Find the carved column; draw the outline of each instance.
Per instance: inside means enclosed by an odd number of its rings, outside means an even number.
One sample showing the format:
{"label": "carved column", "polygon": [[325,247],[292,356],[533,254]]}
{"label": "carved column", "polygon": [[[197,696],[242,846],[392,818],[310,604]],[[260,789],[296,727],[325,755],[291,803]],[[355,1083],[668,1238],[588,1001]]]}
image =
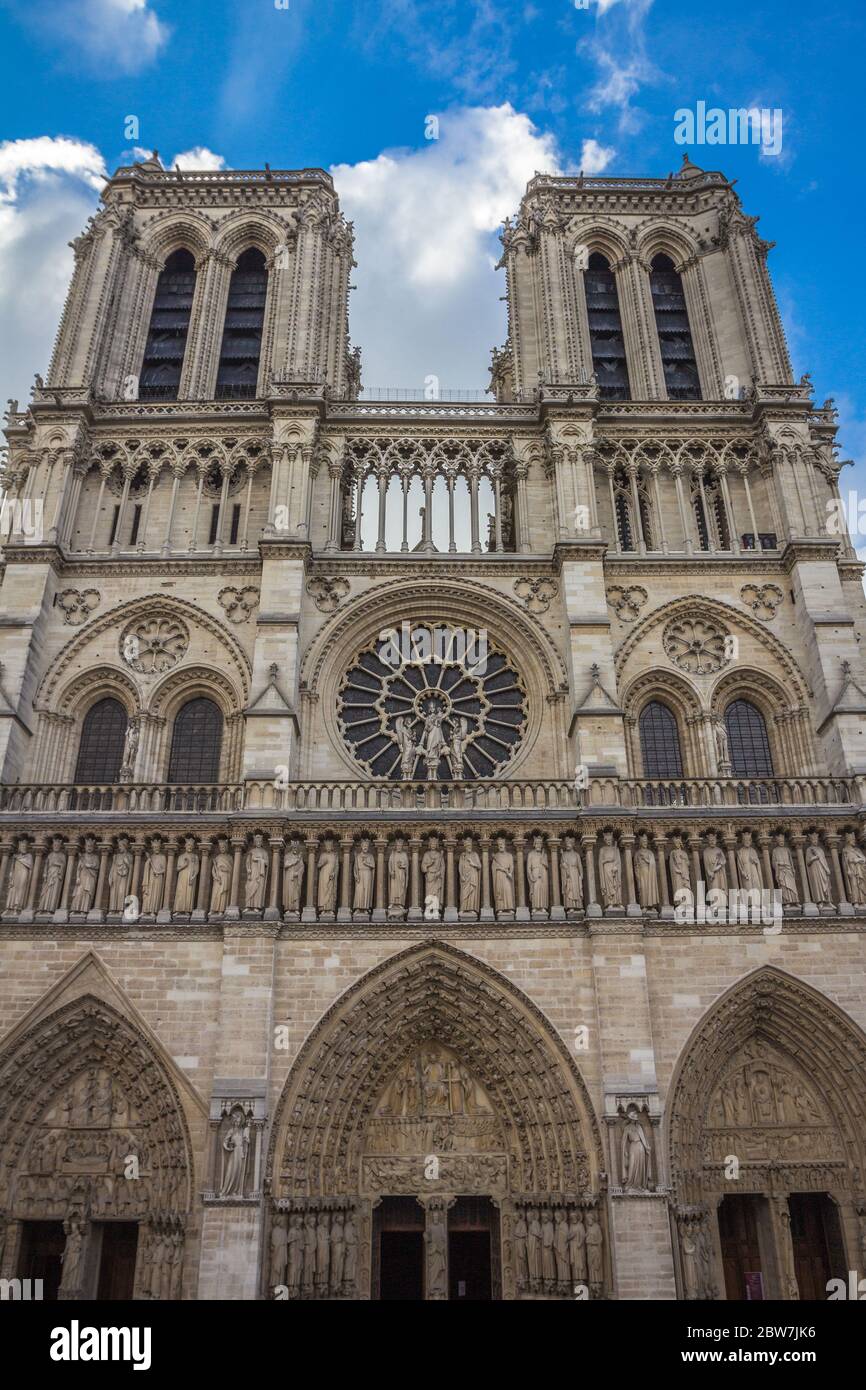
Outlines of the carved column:
{"label": "carved column", "polygon": [[105,840],[99,842],[99,864],[96,890],[91,908],[87,915],[87,921],[102,921],[104,916],[102,908],[108,865],[108,858],[112,848],[111,841]]}
{"label": "carved column", "polygon": [[797,1301],[800,1296],[796,1276],[793,1246],[791,1236],[791,1218],[787,1195],[777,1195],[770,1198],[770,1205],[774,1238],[776,1249],[779,1284],[778,1298],[789,1301]]}
{"label": "carved column", "polygon": [[46,850],[46,844],[44,838],[40,836],[34,844],[34,862],[32,870],[26,904],[20,916],[21,921],[33,921],[37,895],[37,890],[41,876],[42,863]]}
{"label": "carved column", "polygon": [[840,837],[836,834],[827,833],[824,840],[830,849],[834,881],[836,888],[838,907],[839,912],[852,912],[852,906],[848,901],[842,871],[839,850]]}
{"label": "carved column", "polygon": [[372,921],[383,921],[387,919],[386,904],[386,877],[385,854],[388,842],[383,836],[375,839],[376,859],[376,871],[375,904],[372,916]]}
{"label": "carved column", "polygon": [[352,921],[351,893],[352,881],[351,855],[354,842],[351,837],[344,837],[340,842],[342,859],[340,893],[340,903],[337,915],[337,920]]}
{"label": "carved column", "polygon": [[806,867],[804,851],[805,835],[792,833],[790,837],[792,844],[794,845],[801,888],[801,899],[803,915],[817,915],[818,908],[811,900],[811,888]]}
{"label": "carved column", "polygon": [[523,835],[515,835],[514,840],[515,864],[515,895],[516,906],[515,921],[530,921],[527,903],[525,869],[525,841]]}
{"label": "carved column", "polygon": [[492,907],[490,875],[490,836],[482,833],[481,841],[482,876],[481,889],[481,904],[480,921],[493,921],[495,915]]}
{"label": "carved column", "polygon": [[269,839],[271,854],[270,873],[271,877],[269,902],[264,914],[264,921],[276,921],[280,920],[279,900],[281,877],[281,852],[284,842],[282,837],[277,836]]}
{"label": "carved column", "polygon": [[625,864],[626,890],[626,914],[630,916],[642,915],[642,909],[636,897],[633,856],[634,837],[623,833],[620,837],[620,846],[622,850]]}
{"label": "carved column", "polygon": [[422,898],[420,864],[421,840],[413,837],[410,841],[411,860],[410,901],[408,915],[408,920],[415,921],[422,919]]}
{"label": "carved column", "polygon": [[448,1210],[456,1198],[430,1197],[425,1199],[418,1199],[425,1211],[425,1229],[424,1233],[425,1255],[425,1300],[430,1301],[447,1301],[449,1293],[448,1260]]}
{"label": "carved column", "polygon": [[78,844],[70,838],[66,846],[67,860],[65,877],[60,904],[54,918],[55,922],[66,922],[69,918],[69,905],[75,874],[75,866],[78,853]]}
{"label": "carved column", "polygon": [[584,853],[585,867],[585,888],[586,916],[591,917],[602,916],[602,909],[597,897],[595,869],[595,848],[598,838],[594,835],[583,835],[582,840],[582,848]]}
{"label": "carved column", "polygon": [[306,901],[302,914],[302,921],[316,921],[316,891],[317,867],[316,860],[317,856],[318,842],[316,838],[308,838],[305,842],[307,852]]}
{"label": "carved column", "polygon": [[240,894],[241,860],[246,841],[244,837],[232,837],[231,841],[233,853],[232,875],[230,893],[230,900],[226,916],[233,919],[240,917]]}
{"label": "carved column", "polygon": [[192,920],[206,920],[211,888],[211,880],[210,857],[213,843],[208,839],[202,839],[200,847],[200,861],[197,902],[196,907],[192,914]]}
{"label": "carved column", "polygon": [[173,905],[175,872],[178,847],[178,841],[172,837],[166,842],[166,869],[164,895],[162,907],[155,918],[157,922],[171,922]]}
{"label": "carved column", "polygon": [[550,856],[550,901],[551,905],[550,914],[551,920],[562,920],[566,916],[562,903],[560,864],[560,839],[556,836],[549,836],[548,841]]}
{"label": "carved column", "polygon": [[445,839],[446,861],[446,899],[443,917],[443,921],[458,921],[456,890],[455,855],[456,841],[452,838]]}
{"label": "carved column", "polygon": [[670,909],[670,900],[667,867],[665,853],[666,838],[662,833],[653,836],[655,848],[661,908],[660,916],[667,916],[665,909]]}

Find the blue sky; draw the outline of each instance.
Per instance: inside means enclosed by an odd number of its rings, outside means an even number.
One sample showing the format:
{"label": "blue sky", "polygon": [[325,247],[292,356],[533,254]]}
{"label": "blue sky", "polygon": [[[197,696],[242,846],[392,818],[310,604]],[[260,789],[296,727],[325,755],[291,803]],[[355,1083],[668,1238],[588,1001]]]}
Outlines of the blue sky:
{"label": "blue sky", "polygon": [[[321,166],[331,169],[358,237],[351,335],[363,347],[366,384],[416,385],[433,372],[445,387],[485,387],[489,349],[504,338],[504,277],[492,269],[499,253],[496,228],[535,169],[663,176],[679,166],[683,149],[674,142],[674,112],[702,100],[712,106],[782,108],[784,145],[776,158],[751,145],[690,148],[694,161],[736,178],[746,212],[760,215],[761,235],[778,242],[769,260],[797,372],[811,371],[818,400],[834,395],[842,417],[842,454],[863,459],[866,432],[863,384],[862,135],[861,96],[866,8],[852,3],[710,3],[700,0],[591,0],[586,10],[567,0],[293,0],[284,9],[272,1],[54,0],[47,6],[0,0],[0,47],[5,55],[0,127],[0,394],[27,398],[34,371],[45,371],[71,261],[66,243],[92,211],[103,172],[131,159],[132,146],[192,165],[213,162],[236,168]],[[440,119],[439,141],[424,139],[427,116]],[[842,487],[864,486],[858,468],[843,475]],[[124,136],[129,115],[140,122],[137,140]]]}

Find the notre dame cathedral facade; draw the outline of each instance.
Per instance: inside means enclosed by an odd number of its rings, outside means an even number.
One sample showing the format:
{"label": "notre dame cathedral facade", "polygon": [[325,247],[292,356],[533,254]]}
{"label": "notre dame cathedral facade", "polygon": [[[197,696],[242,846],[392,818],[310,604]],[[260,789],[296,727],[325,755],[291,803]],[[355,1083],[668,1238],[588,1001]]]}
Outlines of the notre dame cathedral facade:
{"label": "notre dame cathedral facade", "polygon": [[866,679],[862,571],[840,519],[835,410],[793,379],[762,240],[726,178],[688,163],[670,179],[535,177],[502,237],[509,321],[487,401],[369,398],[347,332],[353,237],[325,171],[167,173],[156,158],[117,171],[74,249],[75,270],[49,369],[25,410],[9,402],[0,584],[0,1276],[42,1278],[46,1297],[69,1299],[822,1299],[829,1279],[862,1267],[866,1245],[866,782]]}

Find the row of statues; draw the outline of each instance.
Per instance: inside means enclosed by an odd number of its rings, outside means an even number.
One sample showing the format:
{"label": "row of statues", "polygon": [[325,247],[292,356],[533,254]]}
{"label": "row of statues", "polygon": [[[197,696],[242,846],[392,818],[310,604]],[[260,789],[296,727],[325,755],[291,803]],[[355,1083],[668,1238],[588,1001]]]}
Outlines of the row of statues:
{"label": "row of statues", "polygon": [[518,1207],[513,1224],[515,1273],[518,1292],[542,1294],[559,1293],[573,1296],[582,1287],[594,1297],[600,1296],[604,1282],[604,1238],[597,1211],[571,1208]]}
{"label": "row of statues", "polygon": [[301,1299],[351,1297],[355,1290],[357,1274],[358,1236],[353,1210],[338,1209],[331,1211],[325,1210],[275,1214],[271,1227],[269,1285],[275,1298]]}
{"label": "row of statues", "polygon": [[[348,847],[327,836],[313,850],[296,837],[283,844],[278,894],[272,881],[274,856],[261,832],[240,848],[223,836],[204,852],[193,835],[171,845],[158,833],[137,850],[143,862],[135,874],[135,856],[129,836],[120,835],[113,846],[98,845],[94,836],[86,836],[81,847],[54,836],[44,856],[40,882],[34,882],[39,854],[24,837],[11,852],[4,911],[15,915],[30,907],[44,915],[65,907],[74,915],[103,910],[132,917],[167,912],[182,917],[197,912],[222,915],[231,907],[252,913],[265,910],[269,883],[287,918],[300,917],[305,906],[324,915],[336,914],[339,905],[351,913],[370,914],[376,897],[378,853],[372,837],[362,836]],[[794,907],[805,901],[824,908],[834,906],[831,864],[818,830],[808,832],[801,853],[802,899],[794,857],[784,831],[776,832],[768,858],[770,882],[752,831],[745,830],[723,847],[713,830],[704,835],[696,864],[680,833],[650,846],[648,833],[638,834],[631,857],[634,900],[643,910],[656,910],[683,891],[692,892],[700,875],[707,891],[737,889],[747,892],[777,889],[783,906]],[[489,905],[505,919],[520,906],[543,916],[560,903],[566,915],[585,910],[585,877],[592,863],[572,833],[552,842],[535,833],[524,842],[522,884],[519,853],[510,838],[498,834],[489,845]],[[419,907],[427,917],[440,917],[445,905],[468,917],[477,917],[485,904],[484,860],[476,838],[465,835],[454,849],[455,884],[452,903],[447,900],[447,854],[441,837],[434,833],[418,848]],[[412,897],[413,852],[405,837],[397,836],[384,848],[381,905],[389,917],[403,917]],[[623,849],[609,829],[602,834],[597,854],[598,903],[606,910],[629,903],[628,875],[623,873]],[[838,857],[849,904],[866,907],[866,856],[850,830],[845,833]]]}

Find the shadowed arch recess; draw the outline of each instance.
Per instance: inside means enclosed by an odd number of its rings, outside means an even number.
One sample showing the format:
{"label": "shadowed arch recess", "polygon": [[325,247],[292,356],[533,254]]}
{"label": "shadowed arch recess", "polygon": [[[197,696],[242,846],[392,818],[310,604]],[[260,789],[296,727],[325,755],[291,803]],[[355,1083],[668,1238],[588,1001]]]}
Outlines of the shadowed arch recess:
{"label": "shadowed arch recess", "polygon": [[530,1000],[489,966],[444,943],[432,942],[405,951],[371,971],[328,1011],[305,1043],[291,1071],[279,1103],[267,1162],[274,1197],[297,1197],[358,1192],[365,1130],[386,1083],[418,1046],[432,1039],[455,1051],[477,1077],[496,1112],[505,1135],[510,1193],[597,1192],[602,1163],[599,1133],[586,1088],[560,1037]]}

